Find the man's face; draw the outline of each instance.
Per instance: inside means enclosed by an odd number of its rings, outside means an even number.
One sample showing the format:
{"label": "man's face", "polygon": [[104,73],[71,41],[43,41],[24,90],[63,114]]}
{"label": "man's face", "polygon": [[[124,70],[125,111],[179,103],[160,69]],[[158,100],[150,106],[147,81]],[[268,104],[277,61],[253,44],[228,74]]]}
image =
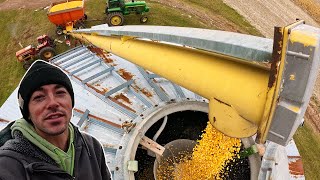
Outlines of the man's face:
{"label": "man's face", "polygon": [[59,135],[65,132],[67,132],[72,113],[72,102],[71,97],[66,88],[60,85],[56,84],[50,84],[42,86],[33,93],[30,99],[28,106],[30,115],[30,119],[31,119],[38,134],[43,137],[54,136]]}

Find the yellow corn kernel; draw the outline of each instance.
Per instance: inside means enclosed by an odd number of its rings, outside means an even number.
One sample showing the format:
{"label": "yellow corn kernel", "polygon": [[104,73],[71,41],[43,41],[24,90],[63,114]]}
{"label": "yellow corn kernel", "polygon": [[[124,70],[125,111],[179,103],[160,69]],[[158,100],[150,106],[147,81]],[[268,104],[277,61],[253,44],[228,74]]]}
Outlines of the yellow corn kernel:
{"label": "yellow corn kernel", "polygon": [[[227,163],[234,160],[234,158],[240,158],[236,155],[240,152],[241,140],[236,138],[232,138],[225,135],[218,131],[209,123],[208,124],[196,146],[195,146],[193,150],[192,157],[185,156],[180,156],[180,163],[179,164],[170,162],[166,165],[162,166],[157,169],[157,179],[159,180],[168,179],[162,176],[164,174],[168,175],[167,173],[172,174],[168,176],[176,180],[188,180],[209,179],[207,180],[216,179],[221,179],[220,174],[224,168]],[[226,169],[229,170],[229,168]]]}

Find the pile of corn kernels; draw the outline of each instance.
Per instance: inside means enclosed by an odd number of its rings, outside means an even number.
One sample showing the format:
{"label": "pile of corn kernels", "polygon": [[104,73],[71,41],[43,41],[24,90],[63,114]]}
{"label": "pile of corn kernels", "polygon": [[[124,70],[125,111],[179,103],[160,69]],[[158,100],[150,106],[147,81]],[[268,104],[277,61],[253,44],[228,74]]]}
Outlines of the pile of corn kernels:
{"label": "pile of corn kernels", "polygon": [[224,169],[227,163],[231,161],[235,161],[236,158],[240,158],[238,154],[240,150],[241,144],[241,140],[237,138],[232,138],[225,135],[218,131],[209,123],[208,124],[205,130],[197,144],[193,150],[192,155],[182,155],[172,160],[180,163],[169,162],[170,165],[164,166],[159,167],[157,171],[157,179],[159,180],[168,179],[168,177],[163,177],[162,175],[168,172],[172,172],[169,179],[185,180],[214,179],[223,179],[223,174],[228,172],[228,167]]}

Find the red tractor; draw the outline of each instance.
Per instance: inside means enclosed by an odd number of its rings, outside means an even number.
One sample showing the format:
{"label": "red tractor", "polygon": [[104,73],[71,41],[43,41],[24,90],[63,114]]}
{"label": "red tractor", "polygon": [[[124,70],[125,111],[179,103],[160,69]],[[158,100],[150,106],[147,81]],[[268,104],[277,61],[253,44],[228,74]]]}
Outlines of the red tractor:
{"label": "red tractor", "polygon": [[46,35],[42,35],[37,38],[38,44],[35,48],[33,45],[30,45],[16,52],[16,56],[18,60],[18,61],[23,63],[23,67],[27,70],[31,65],[33,61],[37,57],[41,58],[40,59],[48,61],[48,60],[54,56],[55,56],[56,52],[54,48],[55,48],[55,44],[53,39]]}

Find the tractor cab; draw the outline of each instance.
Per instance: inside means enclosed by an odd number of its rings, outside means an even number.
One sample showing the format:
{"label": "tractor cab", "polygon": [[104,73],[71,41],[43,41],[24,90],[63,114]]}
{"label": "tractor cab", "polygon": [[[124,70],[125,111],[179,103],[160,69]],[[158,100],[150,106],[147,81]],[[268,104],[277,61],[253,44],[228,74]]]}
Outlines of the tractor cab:
{"label": "tractor cab", "polygon": [[146,23],[148,19],[148,17],[144,14],[148,12],[149,12],[149,7],[147,6],[145,1],[137,1],[131,0],[130,2],[126,2],[123,0],[108,0],[107,6],[105,10],[105,12],[107,15],[107,22],[109,26],[119,26],[123,25],[124,21],[124,15],[128,15],[132,13],[133,13],[140,16],[140,22],[142,23]]}
{"label": "tractor cab", "polygon": [[48,36],[47,35],[43,35],[38,37],[37,38],[37,43],[38,41],[37,49],[42,49],[44,47],[49,46],[54,48],[55,46],[54,40]]}
{"label": "tractor cab", "polygon": [[[106,11],[108,9],[119,8],[123,8],[125,4],[124,0],[109,0],[107,4],[107,6]],[[107,11],[106,12],[107,14]]]}
{"label": "tractor cab", "polygon": [[43,34],[45,35],[42,35],[38,37],[37,36],[37,40],[38,44],[49,43],[50,44],[54,44],[53,38],[52,40],[48,35]]}

